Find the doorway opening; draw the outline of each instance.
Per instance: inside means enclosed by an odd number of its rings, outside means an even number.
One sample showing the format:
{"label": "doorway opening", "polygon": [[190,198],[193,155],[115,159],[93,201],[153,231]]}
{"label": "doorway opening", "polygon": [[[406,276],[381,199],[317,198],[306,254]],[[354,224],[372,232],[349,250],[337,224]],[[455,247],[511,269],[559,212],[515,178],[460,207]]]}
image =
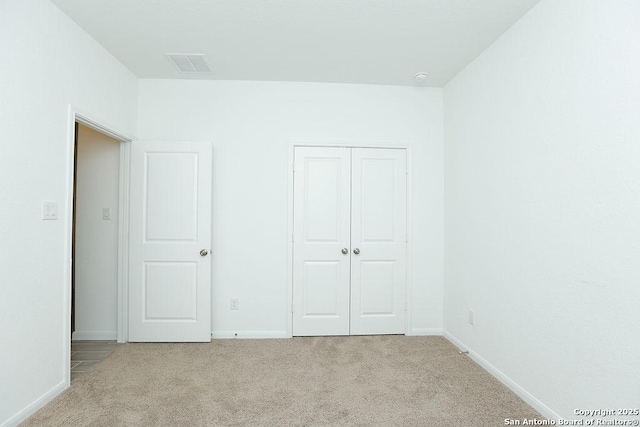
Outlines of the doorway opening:
{"label": "doorway opening", "polygon": [[70,360],[71,380],[85,372],[92,366],[106,357],[117,348],[118,246],[119,181],[120,141],[76,121],[75,128],[72,237],[71,308],[71,335],[72,339]]}
{"label": "doorway opening", "polygon": [[67,323],[64,333],[65,351],[64,367],[66,384],[106,356],[127,339],[126,318],[126,296],[127,278],[126,274],[128,214],[129,143],[132,139],[102,124],[70,106],[69,112],[67,212],[66,219],[67,241],[65,279],[66,283],[64,316]]}

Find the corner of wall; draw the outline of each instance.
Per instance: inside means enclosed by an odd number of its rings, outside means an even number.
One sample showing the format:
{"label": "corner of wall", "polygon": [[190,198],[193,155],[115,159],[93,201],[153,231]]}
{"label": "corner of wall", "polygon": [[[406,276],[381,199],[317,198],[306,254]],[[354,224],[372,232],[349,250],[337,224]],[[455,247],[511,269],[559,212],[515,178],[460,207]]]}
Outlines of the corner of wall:
{"label": "corner of wall", "polygon": [[542,415],[548,419],[557,421],[561,419],[560,415],[555,412],[550,408],[539,400],[485,359],[482,356],[446,330],[443,331],[443,336],[461,351],[467,351],[470,358],[512,391],[524,401],[535,409]]}

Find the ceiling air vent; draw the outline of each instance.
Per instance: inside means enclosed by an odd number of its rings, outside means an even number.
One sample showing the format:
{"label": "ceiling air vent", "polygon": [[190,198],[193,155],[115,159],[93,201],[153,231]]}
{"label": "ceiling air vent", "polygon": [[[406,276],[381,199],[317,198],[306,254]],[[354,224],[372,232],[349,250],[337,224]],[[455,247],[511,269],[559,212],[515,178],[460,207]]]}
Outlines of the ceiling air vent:
{"label": "ceiling air vent", "polygon": [[172,62],[177,68],[180,72],[187,73],[207,73],[212,72],[206,61],[204,54],[165,54]]}

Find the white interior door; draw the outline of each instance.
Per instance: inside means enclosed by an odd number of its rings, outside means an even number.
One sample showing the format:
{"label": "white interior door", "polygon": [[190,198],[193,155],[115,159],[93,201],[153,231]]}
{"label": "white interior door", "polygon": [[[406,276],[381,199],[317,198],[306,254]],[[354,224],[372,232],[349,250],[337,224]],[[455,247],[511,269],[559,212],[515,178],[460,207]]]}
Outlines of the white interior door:
{"label": "white interior door", "polygon": [[293,336],[331,335],[349,335],[349,297],[350,263],[349,249],[350,229],[350,149],[307,147],[295,149],[294,188],[293,329]]}
{"label": "white interior door", "polygon": [[211,341],[211,258],[209,254],[211,245],[211,206],[212,148],[210,143],[151,143],[133,142],[132,147],[131,164],[130,243],[129,279],[129,341],[160,342]]}
{"label": "white interior door", "polygon": [[405,333],[406,299],[405,295],[406,281],[406,250],[407,234],[406,211],[406,151],[398,149],[352,149],[351,277],[351,335],[388,334],[398,334]]}
{"label": "white interior door", "polygon": [[297,147],[295,151],[294,184],[293,291],[293,336],[332,335],[394,334],[404,333],[406,326],[406,242],[407,238],[406,209],[406,151],[397,149],[381,149]]}

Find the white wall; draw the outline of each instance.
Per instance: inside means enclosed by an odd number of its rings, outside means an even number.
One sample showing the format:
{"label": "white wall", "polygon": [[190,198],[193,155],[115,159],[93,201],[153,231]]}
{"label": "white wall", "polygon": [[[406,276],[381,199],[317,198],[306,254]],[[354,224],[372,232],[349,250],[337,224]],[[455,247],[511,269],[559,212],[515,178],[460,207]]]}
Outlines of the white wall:
{"label": "white wall", "polygon": [[[445,331],[532,396],[546,414],[572,418],[574,409],[637,407],[640,400],[640,70],[640,2],[633,0],[543,0],[445,87]],[[475,326],[467,324],[468,309],[475,309]]]}
{"label": "white wall", "polygon": [[[78,133],[76,188],[75,273],[75,329],[73,339],[105,340],[116,339],[117,335],[118,246],[119,174],[120,152],[120,142],[85,126],[79,124]],[[103,220],[102,208],[111,208],[110,220]]]}
{"label": "white wall", "polygon": [[[2,294],[0,301],[0,322],[3,326],[0,336],[0,423],[14,424],[66,386],[64,373],[68,366],[65,332],[70,326],[64,312],[65,295],[71,295],[64,277],[70,277],[70,265],[66,259],[70,233],[68,229],[70,198],[68,193],[69,149],[68,107],[70,103],[124,132],[134,133],[137,79],[68,18],[47,0],[3,0],[0,4],[0,164],[0,174],[2,201],[0,205],[0,279]],[[42,200],[58,201],[60,218],[56,221],[41,221]]]}
{"label": "white wall", "polygon": [[[217,337],[237,333],[241,336],[284,336],[286,332],[287,262],[288,175],[291,171],[289,148],[292,141],[388,141],[390,145],[411,146],[413,159],[413,267],[410,273],[413,284],[412,333],[440,333],[442,326],[442,214],[443,210],[442,131],[442,91],[438,89],[354,85],[256,82],[140,80],[137,136],[142,140],[209,140],[214,142],[213,229],[213,295],[212,330]],[[230,297],[240,298],[240,311],[230,311]]]}

